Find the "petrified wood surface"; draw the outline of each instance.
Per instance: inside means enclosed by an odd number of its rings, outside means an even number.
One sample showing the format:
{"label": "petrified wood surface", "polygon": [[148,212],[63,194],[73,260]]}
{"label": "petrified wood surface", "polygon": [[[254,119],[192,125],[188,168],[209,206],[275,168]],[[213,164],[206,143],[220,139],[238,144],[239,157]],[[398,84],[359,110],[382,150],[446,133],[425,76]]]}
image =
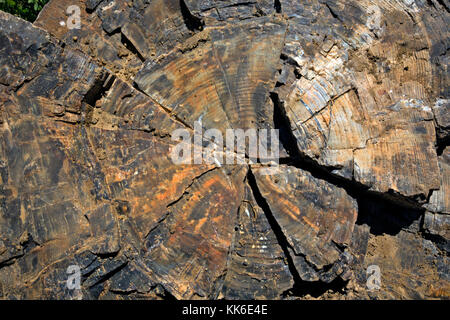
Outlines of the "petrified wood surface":
{"label": "petrified wood surface", "polygon": [[[113,299],[261,299],[450,298],[449,250],[450,228],[449,78],[448,63],[450,9],[447,1],[297,0],[214,1],[204,0],[50,0],[33,25],[0,11],[0,298]],[[264,165],[174,164],[170,156],[177,143],[170,138],[175,129],[193,130],[195,122],[201,120],[203,129],[280,129],[282,162],[274,175],[264,175]],[[368,267],[374,265],[381,269],[381,289],[371,291],[366,285]],[[81,267],[81,289],[71,290],[66,286],[68,266]],[[73,4],[81,9],[80,29],[67,29],[67,8]]]}

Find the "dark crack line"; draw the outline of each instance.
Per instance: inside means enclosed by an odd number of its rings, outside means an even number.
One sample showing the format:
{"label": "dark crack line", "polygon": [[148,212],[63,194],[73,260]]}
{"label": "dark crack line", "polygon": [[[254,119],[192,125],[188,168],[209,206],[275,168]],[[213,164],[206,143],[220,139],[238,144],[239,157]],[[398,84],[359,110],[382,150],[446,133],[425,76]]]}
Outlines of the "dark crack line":
{"label": "dark crack line", "polygon": [[22,258],[25,254],[26,253],[19,253],[21,254],[17,255],[11,257],[4,261],[0,263],[0,269],[4,268],[5,267],[9,266],[15,263],[18,259]]}
{"label": "dark crack line", "polygon": [[174,120],[190,130],[193,130],[192,126],[191,126],[185,122],[180,118],[171,110],[167,108],[157,101],[151,96],[142,90],[136,82],[133,82],[133,88],[142,94],[147,97],[161,109],[162,111],[168,115],[168,117]]}
{"label": "dark crack line", "polygon": [[344,21],[342,20],[330,6],[328,3],[325,3],[325,5],[328,9],[330,13],[333,17],[334,18],[340,22],[344,25],[345,25]]}
{"label": "dark crack line", "polygon": [[108,72],[103,72],[95,79],[94,83],[84,96],[82,102],[86,104],[82,108],[83,116],[82,114],[81,124],[87,127],[91,125],[93,113],[97,103],[99,101],[106,96],[107,92],[110,90],[116,79],[116,77]]}
{"label": "dark crack line", "polygon": [[132,42],[122,31],[121,33],[121,42],[124,46],[128,50],[133,54],[143,63],[147,60],[145,58],[141,53]]}
{"label": "dark crack line", "polygon": [[128,261],[124,261],[123,263],[118,266],[114,269],[105,274],[98,279],[94,284],[90,285],[89,286],[90,289],[100,284],[105,282],[111,278],[116,274],[120,272],[128,263]]}
{"label": "dark crack line", "polygon": [[280,159],[280,164],[288,165],[309,172],[316,178],[327,182],[345,190],[349,195],[358,200],[363,198],[367,201],[379,202],[380,200],[389,202],[392,206],[407,208],[415,210],[422,210],[422,204],[415,201],[415,197],[406,197],[400,194],[395,193],[391,191],[384,193],[371,191],[369,186],[365,186],[354,179],[348,179],[334,174],[333,170],[341,169],[341,167],[326,166],[318,164],[316,161],[300,151],[297,143],[297,139],[292,132],[289,119],[277,93],[272,92],[270,96],[274,105],[274,120],[275,128],[280,130],[280,142],[289,155],[289,158]]}

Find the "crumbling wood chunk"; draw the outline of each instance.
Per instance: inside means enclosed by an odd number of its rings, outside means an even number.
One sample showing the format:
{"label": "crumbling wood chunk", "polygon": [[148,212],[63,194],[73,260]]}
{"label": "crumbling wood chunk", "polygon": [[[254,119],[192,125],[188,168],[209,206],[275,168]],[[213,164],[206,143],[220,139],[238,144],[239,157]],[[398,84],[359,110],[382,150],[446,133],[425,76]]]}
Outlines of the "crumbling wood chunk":
{"label": "crumbling wood chunk", "polygon": [[435,105],[432,108],[434,113],[435,119],[437,126],[437,131],[438,139],[442,140],[438,142],[442,144],[441,148],[445,147],[445,144],[448,144],[448,140],[450,139],[450,100],[446,99],[441,99],[436,101]]}
{"label": "crumbling wood chunk", "polygon": [[[0,299],[443,299],[450,297],[449,246],[449,94],[448,59],[450,14],[445,1],[310,0],[219,0],[51,0],[33,24],[0,11]],[[192,139],[200,123],[202,132],[213,128],[225,138],[230,129],[246,131],[269,129],[280,130],[280,165],[269,168],[262,154],[256,159],[246,152],[244,163],[225,163],[215,160],[180,164],[172,156],[183,147],[217,146],[217,151],[236,156],[235,146],[223,146],[209,138]],[[371,288],[374,268],[380,271],[380,290]],[[67,279],[78,270],[80,287],[69,287]],[[192,140],[177,141],[180,131]]]}

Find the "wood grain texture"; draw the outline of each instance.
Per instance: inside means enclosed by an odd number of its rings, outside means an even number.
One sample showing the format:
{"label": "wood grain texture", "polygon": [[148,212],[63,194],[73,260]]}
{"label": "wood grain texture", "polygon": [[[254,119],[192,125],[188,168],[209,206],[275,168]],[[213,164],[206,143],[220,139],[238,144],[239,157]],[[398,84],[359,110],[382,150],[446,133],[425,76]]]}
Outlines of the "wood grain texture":
{"label": "wood grain texture", "polygon": [[[250,1],[168,0],[50,0],[33,25],[0,11],[0,299],[439,299],[448,299],[450,292],[448,262],[449,240],[449,95],[448,58],[450,13],[446,1],[260,0]],[[269,176],[264,163],[220,164],[176,164],[170,156],[179,143],[173,140],[175,130],[183,129],[192,136],[197,122],[202,123],[202,130],[217,129],[224,135],[228,129],[279,129],[281,164]],[[367,269],[372,265],[380,266],[382,289],[373,291],[367,287]],[[80,266],[81,289],[71,290],[66,286],[69,265]],[[80,29],[68,29],[69,5],[80,7]],[[210,144],[205,138],[195,146]]]}

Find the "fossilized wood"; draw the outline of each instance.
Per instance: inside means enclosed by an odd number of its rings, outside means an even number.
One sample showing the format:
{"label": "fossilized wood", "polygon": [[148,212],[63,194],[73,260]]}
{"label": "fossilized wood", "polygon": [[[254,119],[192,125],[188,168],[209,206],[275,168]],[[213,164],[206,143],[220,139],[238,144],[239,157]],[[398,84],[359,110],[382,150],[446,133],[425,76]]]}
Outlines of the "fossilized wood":
{"label": "fossilized wood", "polygon": [[[71,47],[81,50],[95,59],[99,64],[104,65],[124,80],[131,80],[141,67],[144,60],[165,54],[191,36],[194,32],[184,23],[185,18],[181,10],[182,1],[176,0],[161,0],[148,2],[142,1],[94,1],[78,0],[74,1],[64,0],[62,1],[51,1],[40,14],[35,24],[40,27],[44,28]],[[70,29],[60,23],[67,21],[68,15],[66,11],[69,6],[78,6],[81,10],[81,29]]]}
{"label": "fossilized wood", "polygon": [[293,287],[294,281],[288,265],[286,256],[282,248],[278,242],[276,235],[272,229],[270,224],[262,209],[257,203],[250,187],[246,186],[244,200],[239,208],[237,225],[231,249],[231,255],[228,266],[228,270],[224,279],[222,293],[218,296],[227,299],[275,299],[280,298],[280,293],[284,293]]}
{"label": "fossilized wood", "polygon": [[[2,264],[20,257],[20,262],[1,269],[8,278],[2,286],[4,290],[21,286],[11,281],[19,277],[26,283],[55,262],[65,257],[70,259],[67,253],[89,251],[99,255],[118,254],[122,257],[123,245],[119,220],[127,220],[135,238],[129,245],[136,246],[169,214],[168,207],[181,199],[194,182],[215,167],[210,165],[188,166],[174,166],[169,154],[175,142],[155,134],[138,123],[136,127],[112,121],[102,115],[101,121],[91,121],[97,105],[91,107],[85,101],[105,72],[97,67],[84,56],[68,50],[62,51],[43,32],[17,20],[18,29],[5,33],[2,27],[2,38],[9,61],[16,61],[33,44],[14,40],[22,33],[39,41],[38,46],[25,55],[27,65],[21,65],[22,70],[13,71],[15,66],[6,64],[10,68],[7,75],[20,75],[19,79],[5,78],[12,86],[2,91],[5,111],[2,120],[2,163],[7,164],[2,171],[3,192],[2,219],[2,241],[8,247],[15,246],[17,251],[2,253]],[[140,107],[141,113],[156,121],[156,132],[168,133],[170,128],[177,127],[163,111],[146,99],[139,100],[139,94],[118,81],[100,101],[103,112],[122,120],[120,103],[109,108],[108,101],[127,94],[127,116]],[[210,173],[211,188],[199,190],[198,201],[205,198],[207,194],[218,196],[223,192],[224,198],[218,202],[227,205],[241,193],[233,183],[234,172],[226,173],[220,168],[221,175]],[[233,228],[233,222],[220,223],[224,217],[234,218],[240,201],[236,199],[236,208],[228,215],[217,215],[222,212],[210,201],[206,203],[217,217],[216,227],[207,228],[205,237],[218,247],[222,260],[226,259],[232,230],[224,231],[223,238],[214,239],[207,234],[225,226]],[[178,264],[186,269],[194,263],[189,255],[189,259]],[[2,23],[16,20],[2,12]],[[223,268],[226,262],[212,261],[212,267]],[[206,217],[199,221],[197,232],[208,217],[206,211]],[[71,109],[70,119],[66,119],[66,111]],[[214,182],[220,184],[212,194]],[[45,68],[51,59],[52,69]],[[197,269],[204,267],[199,259]],[[205,251],[212,254],[210,246]],[[66,96],[79,98],[68,100]],[[179,250],[188,250],[184,245]],[[242,185],[244,177],[238,180]],[[184,218],[175,212],[177,218]],[[183,297],[184,291],[176,297]]]}
{"label": "fossilized wood", "polygon": [[[52,0],[46,6],[33,25],[0,11],[0,299],[81,299],[183,299],[384,298],[448,298],[450,294],[448,262],[449,236],[448,23],[450,19],[448,4],[441,1],[354,1],[326,0],[299,1],[115,0]],[[176,128],[191,131],[199,120],[204,129],[281,129],[282,164],[270,176],[262,164],[222,165],[175,165],[169,155],[177,143],[170,138]],[[368,291],[366,270],[371,265],[378,265],[382,273],[382,291]],[[80,291],[66,288],[67,266],[79,265],[83,277]],[[70,4],[81,7],[81,29],[68,29],[66,23]]]}
{"label": "fossilized wood", "polygon": [[203,121],[205,128],[223,129],[232,128],[241,129],[273,127],[273,112],[269,99],[269,92],[275,85],[274,76],[278,66],[286,27],[283,21],[262,18],[251,23],[230,28],[206,30],[204,35],[192,49],[180,50],[159,60],[148,63],[138,74],[135,79],[136,85],[192,127],[195,121]]}
{"label": "fossilized wood", "polygon": [[[347,246],[350,242],[357,215],[357,204],[345,191],[323,181],[315,179],[311,174],[294,168],[280,167],[280,173],[276,175],[261,175],[256,168],[255,173],[255,178],[262,195],[266,200],[274,217],[286,236],[295,265],[302,279],[310,281],[316,281],[320,279],[329,282],[344,271],[339,260],[346,259],[338,246]],[[334,264],[335,268],[327,269]]]}
{"label": "fossilized wood", "polygon": [[[404,8],[401,3],[385,4],[375,4],[380,14],[380,30],[372,30],[368,23],[374,3],[363,1],[354,6],[336,1],[325,1],[326,7],[321,6],[308,10],[310,5],[284,1],[286,7],[292,9],[285,50],[287,70],[294,68],[301,78],[290,77],[283,81],[286,87],[279,88],[279,96],[296,139],[299,151],[321,164],[335,169],[335,173],[349,179],[354,179],[373,190],[382,193],[390,191],[409,197],[419,196],[425,199],[432,190],[438,188],[437,159],[435,150],[436,140],[432,108],[441,93],[432,90],[433,81],[440,76],[434,68],[433,39],[422,36],[428,32],[422,17],[427,14],[427,8]],[[305,24],[303,20],[320,19],[325,22],[320,24],[323,28]],[[440,12],[439,18],[445,20],[448,16]],[[314,14],[304,17],[305,12]],[[329,24],[334,28],[324,28]],[[428,171],[432,175],[423,175]]]}
{"label": "fossilized wood", "polygon": [[450,151],[447,147],[439,158],[439,164],[441,176],[441,182],[439,190],[434,191],[430,198],[429,203],[425,206],[429,212],[426,212],[424,218],[424,227],[426,231],[433,235],[437,235],[442,237],[444,242],[446,242],[448,247],[448,240],[450,236],[450,199],[449,195],[450,181]]}
{"label": "fossilized wood", "polygon": [[201,0],[200,1],[194,0],[186,0],[185,3],[187,7],[193,15],[203,19],[208,26],[215,25],[223,25],[227,22],[232,21],[238,21],[260,16],[263,15],[269,15],[276,12],[275,6],[272,0],[265,0],[247,1],[239,0],[223,1]]}

